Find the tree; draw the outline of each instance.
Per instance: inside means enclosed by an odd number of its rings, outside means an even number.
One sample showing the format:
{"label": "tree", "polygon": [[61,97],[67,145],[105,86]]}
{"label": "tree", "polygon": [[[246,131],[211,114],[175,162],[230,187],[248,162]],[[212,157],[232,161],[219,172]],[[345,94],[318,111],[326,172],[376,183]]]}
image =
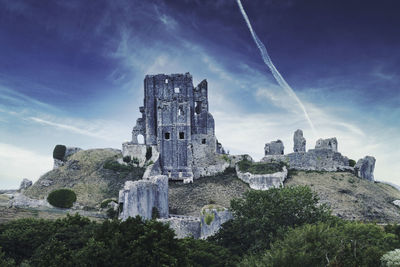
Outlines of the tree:
{"label": "tree", "polygon": [[270,243],[277,237],[283,235],[287,228],[320,221],[325,221],[333,219],[326,205],[319,205],[317,195],[311,191],[310,187],[302,186],[295,187],[273,188],[266,191],[259,191],[255,190],[246,192],[243,199],[235,199],[231,201],[231,210],[233,211],[234,219],[225,223],[217,234],[209,239],[225,247],[229,248],[234,254],[243,254],[249,252],[255,253],[269,248]]}
{"label": "tree", "polygon": [[271,249],[260,255],[246,256],[240,265],[245,266],[251,265],[256,266],[277,266],[281,267],[302,266],[369,266],[374,267],[380,265],[380,259],[385,252],[391,250],[396,244],[395,236],[384,232],[379,226],[372,224],[366,224],[355,222],[347,222],[344,221],[336,223],[327,223],[307,224],[300,227],[290,229],[281,240],[277,240],[271,245]]}

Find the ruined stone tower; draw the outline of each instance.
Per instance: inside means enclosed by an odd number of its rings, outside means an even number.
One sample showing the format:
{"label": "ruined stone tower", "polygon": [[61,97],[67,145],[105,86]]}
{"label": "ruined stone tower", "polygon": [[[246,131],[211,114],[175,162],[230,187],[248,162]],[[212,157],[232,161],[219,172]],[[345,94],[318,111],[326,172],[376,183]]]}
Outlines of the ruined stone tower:
{"label": "ruined stone tower", "polygon": [[[123,144],[123,154],[134,157],[141,154],[150,147],[153,148],[153,154],[158,153],[159,157],[157,159],[161,174],[166,175],[172,179],[182,180],[193,177],[193,166],[197,164],[202,164],[208,157],[212,157],[216,154],[217,142],[214,132],[214,120],[212,116],[208,111],[208,94],[207,81],[203,80],[197,87],[193,87],[192,76],[188,73],[184,74],[160,75],[146,75],[144,82],[144,106],[138,108],[143,116],[137,120],[132,132],[132,141]],[[144,139],[144,144],[139,144],[138,139],[138,135],[142,135]]]}

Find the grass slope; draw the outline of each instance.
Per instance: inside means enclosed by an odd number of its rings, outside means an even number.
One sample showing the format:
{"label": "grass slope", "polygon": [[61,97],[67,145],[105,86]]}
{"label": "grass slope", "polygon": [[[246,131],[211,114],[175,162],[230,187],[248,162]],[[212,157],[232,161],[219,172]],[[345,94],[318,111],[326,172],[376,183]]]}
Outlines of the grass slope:
{"label": "grass slope", "polygon": [[242,196],[244,192],[251,189],[248,185],[237,178],[234,169],[229,169],[224,173],[219,175],[208,177],[204,177],[194,180],[194,182],[190,184],[184,184],[181,182],[169,182],[169,203],[170,213],[174,214],[185,215],[199,216],[203,206],[210,204],[216,204],[225,207],[230,207],[230,200],[234,198],[238,198]]}
{"label": "grass slope", "polygon": [[[122,165],[120,170],[113,168],[107,168],[107,166],[115,166],[119,164],[108,164],[114,162],[117,158],[123,156],[119,150],[109,149],[92,149],[90,150],[82,150],[72,155],[68,160],[65,165],[57,169],[50,171],[45,174],[31,187],[25,191],[25,195],[32,198],[41,199],[47,198],[48,194],[55,189],[64,188],[70,188],[77,194],[77,202],[89,207],[93,207],[100,203],[104,199],[113,197],[114,198],[118,197],[118,192],[127,180],[138,180],[143,176],[144,168],[133,167],[129,169]],[[41,183],[45,180],[51,181],[51,186],[45,186]]]}
{"label": "grass slope", "polygon": [[374,221],[383,223],[392,222],[400,223],[400,209],[393,204],[392,201],[400,198],[400,191],[393,187],[387,184],[375,182],[371,182],[361,179],[350,173],[344,172],[315,172],[295,171],[284,183],[285,186],[301,185],[307,185],[320,196],[320,203],[325,203],[330,204],[333,214],[345,219],[367,221]]}

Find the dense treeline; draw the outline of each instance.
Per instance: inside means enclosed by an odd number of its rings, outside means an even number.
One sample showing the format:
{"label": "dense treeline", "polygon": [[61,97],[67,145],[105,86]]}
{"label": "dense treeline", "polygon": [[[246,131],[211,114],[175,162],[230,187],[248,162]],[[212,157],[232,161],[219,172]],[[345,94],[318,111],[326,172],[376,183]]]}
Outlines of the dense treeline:
{"label": "dense treeline", "polygon": [[[153,220],[145,221],[138,217],[129,219],[125,221],[113,220],[97,223],[78,215],[56,220],[20,219],[0,226],[0,266],[236,266],[380,266],[382,255],[400,247],[400,227],[392,224],[384,228],[376,225],[344,221],[331,215],[327,206],[318,204],[318,197],[307,187],[291,187],[262,191],[249,191],[243,198],[232,201],[231,206],[235,218],[224,224],[220,232],[208,240],[176,239],[173,231],[168,226]],[[385,255],[385,266],[392,266],[393,258],[400,253],[396,251]]]}

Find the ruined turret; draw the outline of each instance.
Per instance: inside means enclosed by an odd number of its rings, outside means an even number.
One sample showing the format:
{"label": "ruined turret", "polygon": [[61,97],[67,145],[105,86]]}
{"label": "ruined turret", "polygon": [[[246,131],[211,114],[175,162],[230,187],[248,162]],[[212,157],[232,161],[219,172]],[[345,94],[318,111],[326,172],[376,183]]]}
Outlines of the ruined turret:
{"label": "ruined turret", "polygon": [[303,131],[299,129],[295,131],[293,139],[294,143],[294,152],[306,152],[306,140],[303,136]]}

